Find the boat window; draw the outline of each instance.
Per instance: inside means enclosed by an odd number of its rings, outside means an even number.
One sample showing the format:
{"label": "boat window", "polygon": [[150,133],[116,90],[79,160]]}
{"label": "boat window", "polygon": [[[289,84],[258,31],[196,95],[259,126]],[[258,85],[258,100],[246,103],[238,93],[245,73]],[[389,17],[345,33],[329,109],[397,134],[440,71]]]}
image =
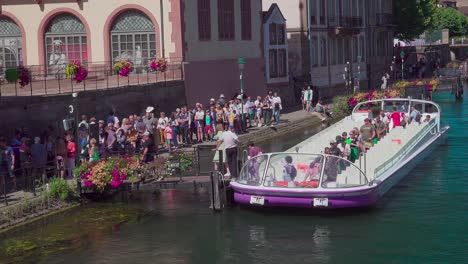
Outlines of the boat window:
{"label": "boat window", "polygon": [[362,171],[352,163],[350,161],[334,156],[327,156],[324,171],[324,175],[322,181],[322,188],[345,188],[361,186],[366,185],[368,182],[366,177]]}
{"label": "boat window", "polygon": [[388,113],[389,112],[393,112],[395,109],[399,112],[409,112],[408,101],[385,101],[384,104],[384,112]]}
{"label": "boat window", "polygon": [[289,154],[283,153],[281,154],[275,154],[271,156],[266,175],[264,185],[270,187],[295,188],[318,188],[323,161],[323,155],[303,154]]}
{"label": "boat window", "polygon": [[249,159],[244,165],[241,171],[237,182],[241,184],[249,185],[254,186],[260,186],[262,178],[265,172],[268,161],[268,155],[261,155],[256,157]]}

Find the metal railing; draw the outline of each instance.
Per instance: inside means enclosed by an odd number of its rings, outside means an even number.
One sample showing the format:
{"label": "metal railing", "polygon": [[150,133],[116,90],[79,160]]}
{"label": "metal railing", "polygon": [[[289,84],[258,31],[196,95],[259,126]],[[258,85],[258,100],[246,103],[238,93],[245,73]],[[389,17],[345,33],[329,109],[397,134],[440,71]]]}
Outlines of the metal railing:
{"label": "metal railing", "polygon": [[378,26],[382,26],[391,25],[394,23],[393,15],[389,13],[377,13],[376,16],[376,23]]}
{"label": "metal railing", "polygon": [[150,66],[134,66],[127,77],[121,76],[112,69],[113,64],[108,62],[106,63],[91,63],[83,64],[88,72],[87,78],[78,84],[73,78],[66,78],[65,69],[67,65],[62,65],[53,69],[44,65],[35,65],[26,67],[30,73],[30,83],[21,88],[19,81],[7,82],[5,74],[6,68],[0,67],[0,96],[29,96],[69,94],[82,91],[102,90],[126,87],[133,85],[144,85],[184,79],[183,65],[183,61],[179,59],[168,60],[166,71],[162,72],[151,70]]}
{"label": "metal railing", "polygon": [[413,150],[413,147],[417,145],[427,134],[427,133],[433,129],[437,129],[437,121],[438,117],[435,119],[431,120],[429,124],[427,124],[424,128],[411,138],[405,146],[393,155],[393,157],[378,167],[374,171],[374,176],[375,174],[374,180],[381,176],[391,168],[409,153],[409,151]]}
{"label": "metal railing", "polygon": [[328,25],[331,27],[335,27],[354,28],[358,28],[363,26],[363,21],[362,17],[354,16],[328,16]]}

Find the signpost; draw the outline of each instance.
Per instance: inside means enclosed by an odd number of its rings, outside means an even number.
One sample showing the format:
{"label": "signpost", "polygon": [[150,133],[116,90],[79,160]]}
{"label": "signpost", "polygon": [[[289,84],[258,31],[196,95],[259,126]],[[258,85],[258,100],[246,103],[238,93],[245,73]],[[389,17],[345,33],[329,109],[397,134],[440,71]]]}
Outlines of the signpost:
{"label": "signpost", "polygon": [[404,79],[404,64],[405,52],[402,50],[400,54],[400,56],[402,60],[402,67],[401,65],[402,69],[402,73],[401,71],[402,77],[402,82]]}

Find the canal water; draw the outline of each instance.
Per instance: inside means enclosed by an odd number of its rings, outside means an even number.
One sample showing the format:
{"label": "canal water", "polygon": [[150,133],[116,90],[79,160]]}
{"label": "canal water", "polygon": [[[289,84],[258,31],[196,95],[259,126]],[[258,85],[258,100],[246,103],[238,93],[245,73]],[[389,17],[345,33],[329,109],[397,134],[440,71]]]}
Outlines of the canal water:
{"label": "canal water", "polygon": [[[152,193],[144,193],[126,203],[92,204],[68,213],[64,216],[0,238],[0,263],[201,263],[360,263],[468,263],[468,167],[466,163],[466,155],[468,147],[468,99],[466,95],[464,100],[456,102],[440,102],[443,109],[443,122],[451,126],[447,144],[442,146],[414,170],[372,209],[318,212],[282,210],[255,211],[244,208],[232,208],[220,214],[214,214],[208,209],[209,199],[207,193],[182,190],[168,190]],[[285,148],[295,144],[291,142],[281,142]]]}

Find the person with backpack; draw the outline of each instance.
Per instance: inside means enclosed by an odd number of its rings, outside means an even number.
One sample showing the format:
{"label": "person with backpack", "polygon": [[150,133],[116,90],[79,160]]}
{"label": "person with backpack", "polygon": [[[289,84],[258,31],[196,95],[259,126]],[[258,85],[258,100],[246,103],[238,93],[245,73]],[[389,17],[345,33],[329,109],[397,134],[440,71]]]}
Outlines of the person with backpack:
{"label": "person with backpack", "polygon": [[297,175],[297,170],[292,163],[293,161],[292,157],[290,156],[286,156],[284,160],[285,162],[285,164],[283,170],[283,180],[286,181],[294,181]]}

